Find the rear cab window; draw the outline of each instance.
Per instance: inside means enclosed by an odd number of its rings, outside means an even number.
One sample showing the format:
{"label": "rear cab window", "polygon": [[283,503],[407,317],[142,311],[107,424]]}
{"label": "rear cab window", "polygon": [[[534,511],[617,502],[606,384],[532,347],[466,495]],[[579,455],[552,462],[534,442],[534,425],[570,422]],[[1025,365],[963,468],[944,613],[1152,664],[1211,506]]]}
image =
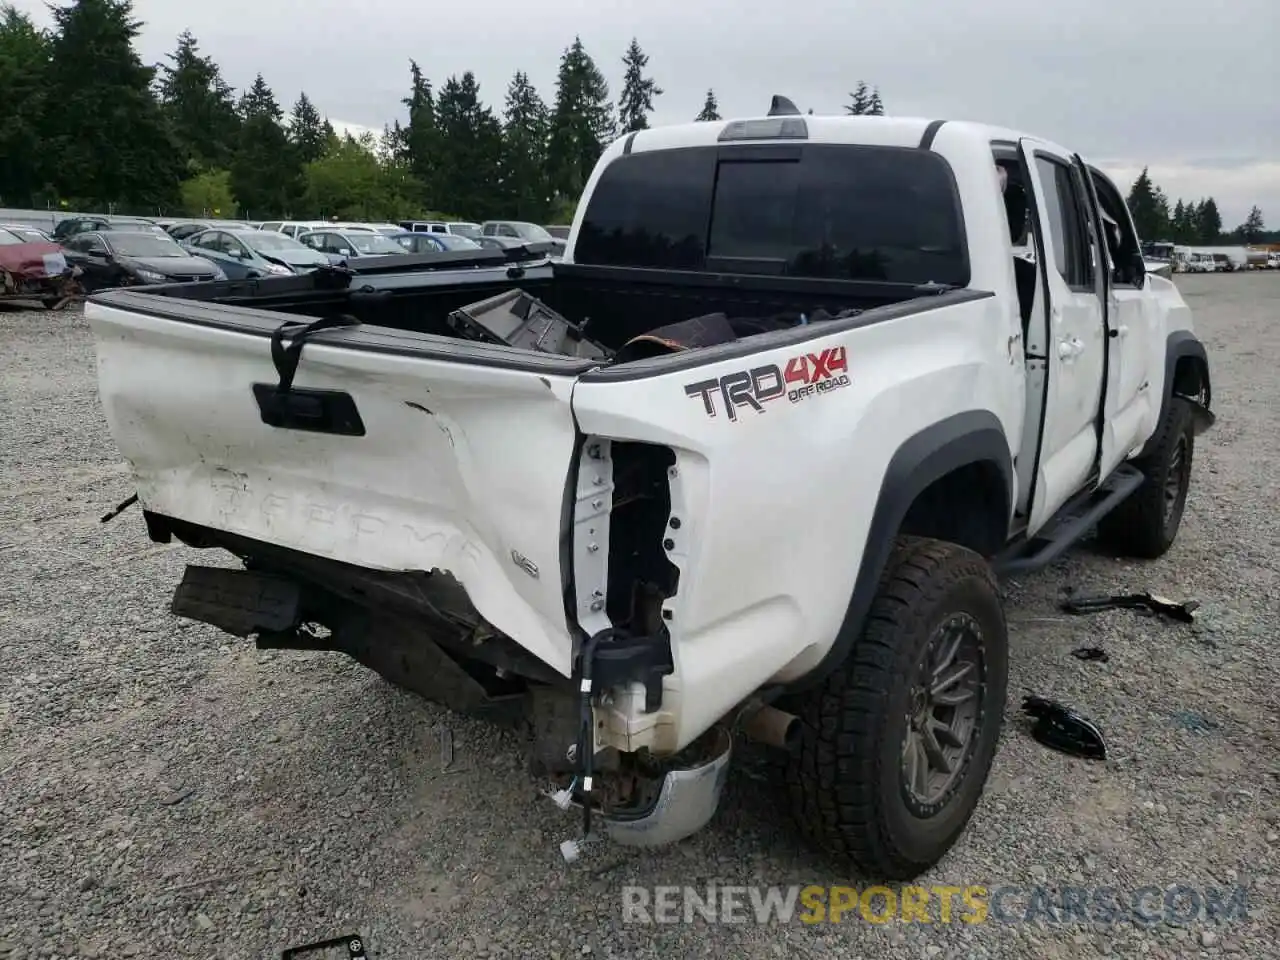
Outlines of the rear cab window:
{"label": "rear cab window", "polygon": [[653,269],[765,274],[822,279],[967,286],[970,273],[960,202],[954,176],[943,156],[914,148],[808,143],[782,146],[724,145],[641,152],[615,159],[602,174],[588,202],[574,252],[575,263]]}

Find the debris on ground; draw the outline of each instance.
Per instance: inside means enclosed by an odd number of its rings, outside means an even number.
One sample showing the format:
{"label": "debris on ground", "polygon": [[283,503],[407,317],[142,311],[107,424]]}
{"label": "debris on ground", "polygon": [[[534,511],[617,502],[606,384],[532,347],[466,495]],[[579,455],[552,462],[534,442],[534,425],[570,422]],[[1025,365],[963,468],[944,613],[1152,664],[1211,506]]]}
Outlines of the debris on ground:
{"label": "debris on ground", "polygon": [[1108,653],[1100,647],[1080,647],[1072,650],[1072,656],[1084,661],[1108,662],[1110,658]]}
{"label": "debris on ground", "polygon": [[452,729],[443,726],[440,730],[441,764],[442,769],[446,769],[452,764],[454,757],[454,750]]}
{"label": "debris on ground", "polygon": [[1194,623],[1194,614],[1200,605],[1199,601],[1176,602],[1147,592],[1142,593],[1075,597],[1068,588],[1068,597],[1060,603],[1060,610],[1075,615],[1083,615],[1113,609],[1129,609],[1153,615],[1163,615],[1179,622]]}
{"label": "debris on ground", "polygon": [[282,951],[280,960],[289,960],[306,955],[317,954],[323,951],[331,951],[335,948],[345,948],[347,960],[368,960],[368,956],[363,938],[357,932],[343,936],[301,946],[288,948]]}
{"label": "debris on ground", "polygon": [[1044,745],[1060,752],[1087,759],[1106,759],[1106,747],[1102,733],[1093,722],[1058,702],[1028,694],[1022,700],[1022,710],[1034,719],[1030,732],[1034,739]]}
{"label": "debris on ground", "polygon": [[1180,710],[1169,715],[1177,725],[1188,731],[1199,733],[1206,733],[1218,728],[1218,723],[1198,713],[1191,711]]}

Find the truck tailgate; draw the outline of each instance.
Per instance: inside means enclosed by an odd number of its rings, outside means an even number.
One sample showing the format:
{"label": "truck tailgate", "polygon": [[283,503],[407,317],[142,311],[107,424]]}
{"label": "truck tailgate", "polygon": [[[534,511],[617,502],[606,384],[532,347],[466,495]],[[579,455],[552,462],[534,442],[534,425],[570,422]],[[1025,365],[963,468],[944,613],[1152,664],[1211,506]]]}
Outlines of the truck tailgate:
{"label": "truck tailgate", "polygon": [[569,676],[573,642],[567,626],[559,551],[568,477],[577,439],[570,401],[575,378],[589,363],[375,327],[326,331],[304,345],[293,387],[349,394],[364,428],[361,436],[268,426],[253,391],[278,385],[269,334],[287,318],[279,314],[115,291],[91,299],[84,311],[96,341],[100,394],[112,435],[134,471],[141,505],[152,512],[308,553],[388,572],[446,570],[462,583],[480,614],[552,667]]}

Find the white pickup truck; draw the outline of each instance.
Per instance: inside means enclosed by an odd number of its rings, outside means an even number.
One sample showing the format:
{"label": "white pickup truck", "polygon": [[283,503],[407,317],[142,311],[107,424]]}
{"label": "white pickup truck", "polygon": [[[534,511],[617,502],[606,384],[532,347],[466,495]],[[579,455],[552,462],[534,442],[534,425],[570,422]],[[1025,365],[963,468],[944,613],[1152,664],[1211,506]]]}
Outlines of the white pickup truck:
{"label": "white pickup truck", "polygon": [[[873,877],[910,879],[940,860],[966,826],[987,778],[1005,711],[1008,642],[997,576],[1045,565],[1092,529],[1117,554],[1157,558],[1174,542],[1188,493],[1195,436],[1212,423],[1209,364],[1175,285],[1148,273],[1122,195],[1106,176],[1063,147],[1007,129],[926,119],[802,116],[782,97],[764,117],[641,130],[610,145],[587,184],[561,263],[510,282],[538,301],[505,299],[494,280],[389,289],[324,270],[310,277],[95,293],[85,308],[96,342],[101,399],[115,442],[131,465],[150,538],[233,552],[244,570],[189,567],[172,609],[268,647],[345,651],[397,683],[457,709],[521,717],[532,733],[531,762],[596,836],[639,845],[671,842],[702,826],[714,813],[733,743],[742,735],[774,746],[799,830]],[[474,319],[497,303],[582,325],[546,347],[512,346],[455,323],[459,307]]]}

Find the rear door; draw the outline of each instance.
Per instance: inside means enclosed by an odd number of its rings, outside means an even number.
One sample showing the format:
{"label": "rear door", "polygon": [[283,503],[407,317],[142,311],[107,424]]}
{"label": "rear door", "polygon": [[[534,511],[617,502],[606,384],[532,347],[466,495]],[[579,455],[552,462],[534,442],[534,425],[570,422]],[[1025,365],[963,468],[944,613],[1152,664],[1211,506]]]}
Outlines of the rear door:
{"label": "rear door", "polygon": [[[1105,271],[1110,357],[1106,396],[1106,421],[1101,464],[1102,476],[1109,474],[1154,429],[1159,410],[1158,390],[1153,398],[1151,376],[1157,366],[1162,371],[1163,354],[1159,342],[1160,315],[1146,272],[1135,267],[1141,259],[1141,247],[1129,212],[1118,189],[1100,171],[1090,170],[1089,176],[1098,209],[1112,221],[1102,225],[1107,235],[1102,247],[1109,256]],[[1076,158],[1081,170],[1089,170],[1080,158]]]}
{"label": "rear door", "polygon": [[1035,191],[1038,226],[1045,262],[1050,307],[1048,355],[1048,393],[1041,436],[1036,493],[1028,524],[1032,532],[1044,524],[1070,497],[1088,485],[1097,470],[1100,447],[1099,423],[1108,350],[1102,294],[1097,270],[1087,190],[1071,157],[1043,143],[1025,138],[1020,145]]}

